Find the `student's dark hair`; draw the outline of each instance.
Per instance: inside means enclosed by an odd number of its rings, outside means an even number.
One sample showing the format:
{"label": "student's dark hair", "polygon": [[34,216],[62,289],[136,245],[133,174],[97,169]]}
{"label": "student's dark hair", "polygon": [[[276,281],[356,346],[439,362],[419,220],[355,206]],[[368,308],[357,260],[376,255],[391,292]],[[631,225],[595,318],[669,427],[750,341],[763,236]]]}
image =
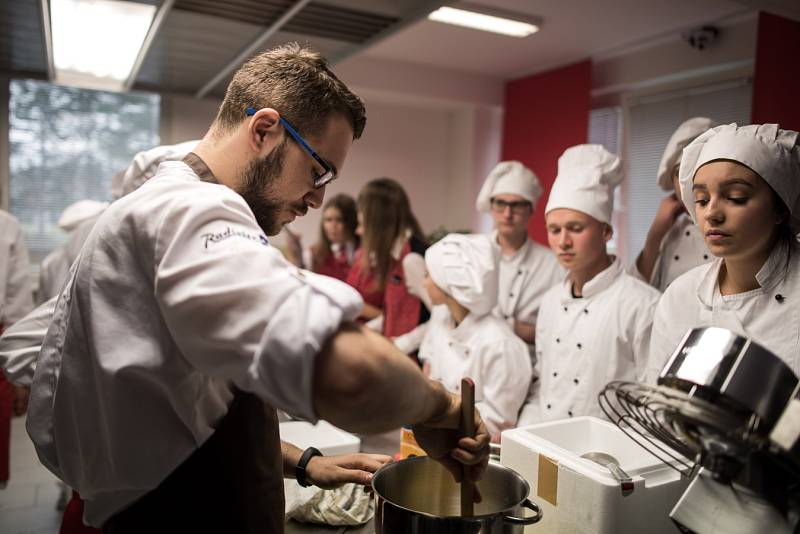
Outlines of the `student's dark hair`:
{"label": "student's dark hair", "polygon": [[359,194],[357,204],[362,216],[362,269],[366,272],[373,271],[378,291],[382,291],[394,261],[391,255],[392,248],[396,241],[408,231],[421,242],[426,242],[418,222],[412,211],[408,197],[402,186],[395,180],[385,177],[372,180],[365,185]]}
{"label": "student's dark hair", "polygon": [[[324,205],[322,211],[323,218],[326,211],[330,208],[336,208],[340,213],[348,240],[352,241],[357,247],[360,241],[356,233],[356,229],[358,224],[357,217],[357,213],[355,200],[351,196],[344,194],[337,194],[328,200]],[[313,247],[312,262],[313,260],[312,271],[318,272],[327,259],[331,252],[331,243],[324,231],[323,222],[320,222],[320,235],[318,241]]]}
{"label": "student's dark hair", "polygon": [[320,136],[331,117],[338,114],[346,118],[352,127],[354,140],[360,138],[367,122],[364,102],[356,95],[330,70],[326,59],[313,49],[293,43],[271,49],[248,60],[233,76],[211,130],[217,135],[224,135],[235,129],[246,117],[247,107],[258,109],[269,107],[276,110],[304,136]]}

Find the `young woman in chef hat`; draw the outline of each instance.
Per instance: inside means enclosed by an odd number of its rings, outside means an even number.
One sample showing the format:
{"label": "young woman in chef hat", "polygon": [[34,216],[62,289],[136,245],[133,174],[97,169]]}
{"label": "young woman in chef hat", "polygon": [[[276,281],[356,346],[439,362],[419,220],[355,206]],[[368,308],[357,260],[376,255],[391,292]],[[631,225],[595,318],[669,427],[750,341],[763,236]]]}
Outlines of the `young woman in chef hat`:
{"label": "young woman in chef hat", "polygon": [[654,381],[688,329],[708,325],[724,327],[751,338],[783,359],[795,373],[800,373],[800,257],[796,235],[800,229],[800,150],[798,132],[780,129],[776,124],[739,126],[730,124],[713,128],[699,137],[683,151],[680,178],[683,202],[700,230],[710,251],[716,258],[712,263],[695,268],[679,278],[667,289],[658,305],[652,337],[649,381]]}
{"label": "young woman in chef hat", "polygon": [[680,199],[680,188],[678,178],[682,151],[690,142],[715,125],[711,119],[704,117],[694,117],[681,124],[671,137],[666,147],[659,165],[657,181],[661,189],[670,194],[661,201],[659,209],[649,230],[645,244],[634,265],[633,274],[649,283],[658,290],[663,292],[677,277],[695,267],[711,261],[712,257],[697,226],[693,222]]}
{"label": "young woman in chef hat", "polygon": [[537,378],[520,415],[519,425],[585,415],[602,416],[596,396],[608,382],[616,379],[631,380],[643,379],[647,369],[647,352],[652,319],[659,293],[649,285],[627,273],[619,259],[607,253],[606,244],[613,234],[611,223],[614,189],[623,178],[620,159],[599,145],[579,145],[566,150],[558,162],[558,174],[552,188],[545,212],[549,245],[568,274],[565,281],[549,290],[542,299],[536,331],[536,360],[534,374]]}
{"label": "young woman in chef hat", "polygon": [[433,304],[430,321],[419,351],[419,358],[430,377],[442,383],[449,391],[459,392],[462,377],[471,377],[475,383],[476,407],[480,412],[494,441],[499,441],[500,431],[516,426],[518,413],[525,399],[532,377],[531,363],[527,347],[506,322],[491,313],[497,303],[498,267],[497,251],[488,236],[450,234],[429,248],[425,256],[428,273],[424,285]]}

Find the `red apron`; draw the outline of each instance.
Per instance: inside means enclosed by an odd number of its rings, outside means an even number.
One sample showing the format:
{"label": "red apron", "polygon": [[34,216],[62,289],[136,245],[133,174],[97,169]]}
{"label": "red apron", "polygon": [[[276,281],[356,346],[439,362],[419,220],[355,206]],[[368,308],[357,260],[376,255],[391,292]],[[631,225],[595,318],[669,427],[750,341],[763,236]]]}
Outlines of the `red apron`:
{"label": "red apron", "polygon": [[422,303],[417,297],[410,294],[407,289],[404,272],[402,266],[402,261],[411,251],[410,241],[406,241],[402,249],[399,260],[395,261],[388,275],[384,292],[384,312],[383,335],[390,338],[408,333],[420,324]]}
{"label": "red apron", "polygon": [[345,281],[360,293],[364,302],[378,308],[383,308],[384,295],[383,291],[378,290],[373,272],[363,270],[362,265],[362,261],[363,253],[362,249],[357,249],[353,262]]}
{"label": "red apron", "polygon": [[347,257],[347,253],[343,251],[339,254],[334,254],[332,250],[328,255],[324,263],[320,267],[318,273],[335,278],[341,281],[346,281],[348,277],[351,267]]}

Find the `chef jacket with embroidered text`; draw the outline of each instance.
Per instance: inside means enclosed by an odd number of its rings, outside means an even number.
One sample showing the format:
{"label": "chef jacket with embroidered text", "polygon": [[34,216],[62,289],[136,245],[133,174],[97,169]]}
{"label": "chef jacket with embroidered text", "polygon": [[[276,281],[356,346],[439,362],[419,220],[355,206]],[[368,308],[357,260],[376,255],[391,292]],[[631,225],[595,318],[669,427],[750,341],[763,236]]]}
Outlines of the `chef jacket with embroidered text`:
{"label": "chef jacket with embroidered text", "polygon": [[5,211],[0,210],[0,326],[9,326],[26,315],[34,307],[33,298],[29,276],[29,258],[21,228],[16,219]]}
{"label": "chef jacket with embroidered text", "polygon": [[343,321],[354,319],[363,305],[359,295],[344,283],[292,267],[268,241],[243,198],[225,186],[204,182],[184,162],[164,162],[153,179],[107,208],[92,230],[61,293],[36,368],[30,400],[27,427],[42,463],[86,499],[85,520],[96,526],[153,489],[210,437],[233,399],[233,386],[256,394],[273,407],[314,422],[317,418],[312,405],[312,378],[315,355]]}
{"label": "chef jacket with embroidered text", "polygon": [[[536,324],[540,303],[544,294],[563,279],[565,273],[552,251],[528,238],[523,246],[509,257],[498,252],[500,258],[498,302],[493,314],[506,321],[513,329],[515,319],[522,322]],[[491,239],[493,244],[499,249],[497,242],[497,232],[494,232]]]}
{"label": "chef jacket with embroidered text", "polygon": [[477,317],[470,312],[457,327],[446,305],[435,305],[432,311],[425,335],[419,350],[419,360],[430,364],[430,378],[441,382],[449,392],[459,393],[462,378],[469,377],[474,380],[476,406],[486,424],[489,431],[493,435],[516,425],[518,414],[527,394],[532,375],[531,363],[527,347],[502,320],[490,314]]}
{"label": "chef jacket with embroidered text", "polygon": [[531,395],[523,408],[518,425],[531,424],[577,416],[603,416],[597,400],[598,394],[608,382],[615,380],[639,380],[644,378],[647,368],[647,354],[654,311],[660,294],[655,289],[625,272],[620,260],[615,258],[611,265],[584,285],[582,298],[572,297],[572,284],[568,279],[546,293],[542,301],[536,332],[536,366],[534,370],[535,381]]}
{"label": "chef jacket with embroidered text", "polygon": [[647,380],[653,384],[688,330],[695,327],[710,326],[723,327],[750,338],[775,354],[800,376],[800,245],[792,243],[791,255],[785,246],[776,246],[756,276],[759,288],[739,294],[724,296],[720,294],[718,279],[723,260],[717,257],[712,263],[695,268],[676,280],[663,295],[656,310],[650,352],[651,362]]}
{"label": "chef jacket with embroidered text", "polygon": [[[650,280],[644,280],[661,292],[662,292],[677,278],[695,267],[712,261],[713,257],[706,247],[702,233],[687,214],[683,213],[678,217],[673,225],[661,241],[659,252]],[[635,261],[629,272],[641,280],[645,279],[637,269]]]}

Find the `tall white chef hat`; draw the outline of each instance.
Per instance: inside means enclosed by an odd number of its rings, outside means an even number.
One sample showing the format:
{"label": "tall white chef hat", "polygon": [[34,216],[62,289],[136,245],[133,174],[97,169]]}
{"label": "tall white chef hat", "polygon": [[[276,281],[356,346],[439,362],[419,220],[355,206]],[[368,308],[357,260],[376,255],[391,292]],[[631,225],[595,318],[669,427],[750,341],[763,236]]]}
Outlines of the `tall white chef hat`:
{"label": "tall white chef hat", "polygon": [[159,165],[165,161],[180,161],[199,144],[200,140],[194,140],[172,145],[165,145],[156,147],[140,152],[135,155],[131,164],[124,172],[122,179],[122,196],[126,195],[137,189],[150,178],[155,175]]}
{"label": "tall white chef hat", "polygon": [[799,135],[796,131],[780,129],[777,124],[750,125],[739,127],[733,123],[715,127],[700,136],[684,149],[680,169],[680,179],[682,199],[690,215],[695,219],[694,194],[692,188],[695,174],[702,165],[715,160],[730,160],[743,164],[759,175],[777,194],[791,212],[790,225],[793,231],[800,232],[800,154]]}
{"label": "tall white chef hat", "polygon": [[67,232],[71,232],[79,226],[83,222],[98,216],[108,207],[109,203],[85,199],[75,202],[67,207],[61,214],[58,221],[58,227]]}
{"label": "tall white chef hat", "polygon": [[672,171],[675,165],[679,163],[683,149],[696,138],[703,133],[716,125],[712,119],[704,117],[694,117],[683,122],[676,130],[671,137],[662,156],[658,169],[657,178],[657,182],[663,191],[669,191],[673,190]]}
{"label": "tall white chef hat", "polygon": [[610,224],[613,210],[614,187],[621,182],[623,177],[621,160],[602,146],[594,144],[585,144],[568,148],[558,160],[558,173],[551,190],[545,213],[560,208],[573,209],[589,215],[599,221]]}
{"label": "tall white chef hat", "polygon": [[489,313],[496,306],[498,289],[498,258],[496,249],[487,235],[477,235],[449,234],[426,250],[425,259],[429,274],[435,284],[472,313],[479,316]]}
{"label": "tall white chef hat", "polygon": [[512,194],[517,195],[529,201],[534,205],[544,191],[535,173],[519,161],[505,161],[497,164],[486,178],[476,200],[476,207],[479,212],[489,212],[492,197],[502,194]]}

